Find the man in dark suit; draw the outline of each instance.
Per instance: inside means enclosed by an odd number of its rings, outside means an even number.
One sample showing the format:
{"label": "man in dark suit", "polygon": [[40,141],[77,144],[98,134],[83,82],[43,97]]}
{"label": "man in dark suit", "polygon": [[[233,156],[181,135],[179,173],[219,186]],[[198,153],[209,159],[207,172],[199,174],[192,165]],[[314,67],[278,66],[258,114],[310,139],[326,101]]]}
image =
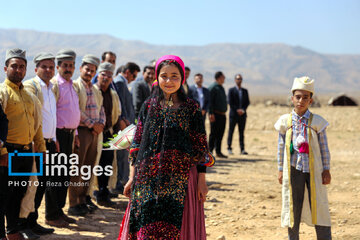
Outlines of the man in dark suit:
{"label": "man in dark suit", "polygon": [[197,101],[200,105],[204,122],[205,124],[206,114],[209,110],[210,100],[210,93],[208,89],[202,86],[203,82],[203,76],[201,73],[197,73],[194,77],[195,85],[191,86],[189,90],[191,93],[193,99]]}
{"label": "man in dark suit", "polygon": [[229,89],[228,96],[228,100],[230,107],[230,115],[229,113],[230,120],[230,124],[228,138],[228,153],[233,154],[231,146],[232,142],[232,138],[233,134],[236,124],[238,124],[239,132],[239,141],[240,145],[241,153],[245,155],[248,154],[245,150],[244,143],[244,132],[246,121],[247,113],[246,115],[246,110],[250,103],[248,94],[247,90],[241,87],[242,81],[242,75],[240,74],[235,75],[235,80],[236,86]]}
{"label": "man in dark suit", "polygon": [[217,157],[222,158],[226,158],[228,157],[221,152],[221,142],[224,134],[226,123],[227,100],[225,91],[222,85],[224,84],[225,80],[225,75],[220,71],[215,73],[215,82],[209,86],[210,95],[210,99],[209,116],[211,127],[211,131],[209,137],[209,150],[212,152],[215,147]]}
{"label": "man in dark suit", "polygon": [[[121,104],[121,109],[122,113],[121,116],[120,129],[123,129],[131,124],[135,124],[135,112],[133,104],[132,95],[129,89],[129,84],[135,80],[137,76],[138,72],[140,72],[140,68],[137,64],[132,62],[129,62],[121,68],[121,73],[119,73],[114,81],[116,91],[119,97]],[[118,150],[116,155],[117,161],[118,170],[116,187],[112,193],[118,194],[123,192],[123,185],[128,181],[129,173],[128,151],[126,149],[122,150]]]}
{"label": "man in dark suit", "polygon": [[132,89],[132,95],[133,103],[135,110],[135,117],[137,118],[140,111],[142,105],[146,99],[150,96],[152,84],[155,78],[155,68],[151,66],[145,66],[143,72],[143,80],[137,81],[136,80]]}
{"label": "man in dark suit", "polygon": [[185,92],[187,96],[188,97],[192,99],[193,99],[192,92],[190,90],[189,86],[187,82],[188,77],[189,78],[191,70],[190,69],[188,66],[185,66],[185,83],[182,85]]}

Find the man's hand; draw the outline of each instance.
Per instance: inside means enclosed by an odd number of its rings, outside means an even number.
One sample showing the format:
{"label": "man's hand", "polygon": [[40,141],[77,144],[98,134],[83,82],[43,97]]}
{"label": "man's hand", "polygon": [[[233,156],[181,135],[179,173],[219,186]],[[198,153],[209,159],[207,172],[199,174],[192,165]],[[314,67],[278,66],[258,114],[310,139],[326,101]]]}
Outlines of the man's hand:
{"label": "man's hand", "polygon": [[43,155],[42,164],[46,164],[46,152],[42,152]]}
{"label": "man's hand", "polygon": [[74,143],[77,148],[81,147],[80,146],[80,141],[78,135],[76,135],[75,138]]}
{"label": "man's hand", "polygon": [[326,185],[331,183],[331,175],[329,170],[324,170],[322,173],[322,184]]}
{"label": "man's hand", "polygon": [[95,123],[93,126],[93,130],[98,134],[100,134],[102,131],[103,133],[104,125],[100,123]]}
{"label": "man's hand", "polygon": [[237,113],[240,117],[241,116],[246,112],[242,109],[237,109]]}
{"label": "man's hand", "polygon": [[215,122],[215,115],[214,114],[210,114],[209,117],[210,122]]}
{"label": "man's hand", "polygon": [[60,146],[58,141],[55,142],[56,152],[58,152],[59,154],[60,150]]}
{"label": "man's hand", "polygon": [[124,130],[127,126],[125,120],[123,119],[121,120],[120,121],[120,130]]}
{"label": "man's hand", "polygon": [[0,156],[0,166],[7,167],[8,165],[8,154],[4,154]]}
{"label": "man's hand", "polygon": [[281,171],[279,171],[278,176],[278,180],[280,184],[282,184],[283,176],[283,172]]}

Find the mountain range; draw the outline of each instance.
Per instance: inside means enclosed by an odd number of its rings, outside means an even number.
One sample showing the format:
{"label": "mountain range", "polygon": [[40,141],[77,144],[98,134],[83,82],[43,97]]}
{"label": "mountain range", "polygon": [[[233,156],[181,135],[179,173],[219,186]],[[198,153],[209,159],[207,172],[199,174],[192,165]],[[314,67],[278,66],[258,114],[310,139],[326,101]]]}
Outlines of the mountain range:
{"label": "mountain range", "polygon": [[[354,92],[360,90],[360,55],[345,55],[323,54],[298,46],[292,46],[280,43],[262,44],[249,44],[221,43],[198,46],[155,45],[146,43],[146,38],[141,41],[123,40],[109,35],[93,34],[65,34],[16,29],[0,29],[0,60],[5,58],[6,49],[19,48],[27,50],[28,65],[26,79],[35,75],[34,71],[33,56],[42,51],[48,51],[54,54],[62,48],[71,48],[77,53],[75,79],[79,74],[78,69],[81,63],[81,57],[88,53],[94,54],[100,57],[102,52],[110,50],[117,54],[117,67],[129,61],[137,63],[140,67],[144,67],[152,60],[166,54],[178,54],[191,69],[189,84],[193,84],[193,75],[199,72],[203,74],[205,81],[203,85],[207,86],[214,81],[213,77],[216,71],[222,71],[226,77],[225,89],[233,85],[234,75],[240,72],[243,76],[243,86],[254,94],[273,94],[288,93],[294,77],[308,75],[316,80],[315,87],[317,92],[323,93]],[[4,71],[0,71],[0,78],[2,82],[5,77]]]}

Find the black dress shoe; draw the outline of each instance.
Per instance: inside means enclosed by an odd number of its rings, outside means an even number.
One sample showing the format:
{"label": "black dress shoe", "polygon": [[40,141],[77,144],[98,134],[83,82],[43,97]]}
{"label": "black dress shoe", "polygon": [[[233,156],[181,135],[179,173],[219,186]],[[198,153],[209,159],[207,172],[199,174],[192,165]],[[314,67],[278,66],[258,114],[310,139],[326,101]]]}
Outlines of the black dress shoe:
{"label": "black dress shoe", "polygon": [[90,196],[86,196],[86,205],[88,208],[90,212],[91,213],[98,209],[98,205],[97,207],[92,201]]}
{"label": "black dress shoe", "polygon": [[91,213],[91,211],[88,207],[86,203],[82,203],[84,204],[79,204],[79,206],[83,211],[87,213]]}
{"label": "black dress shoe", "polygon": [[22,235],[22,237],[25,239],[32,240],[39,239],[40,237],[39,235],[35,234],[32,230],[27,228],[28,229],[24,229],[18,232]]}
{"label": "black dress shoe", "polygon": [[69,227],[69,223],[65,221],[61,216],[59,219],[53,220],[45,220],[45,223],[48,225],[59,228],[65,228]]}
{"label": "black dress shoe", "polygon": [[[68,215],[75,216],[84,216],[88,213],[88,209],[85,210],[79,203],[78,205],[77,205],[73,207],[69,207],[68,211]],[[65,218],[64,220],[66,221]]]}
{"label": "black dress shoe", "polygon": [[220,158],[227,158],[227,156],[221,153],[217,153],[216,156]]}
{"label": "black dress shoe", "polygon": [[61,217],[62,220],[68,223],[76,223],[76,219],[66,216],[68,215],[63,214]]}
{"label": "black dress shoe", "polygon": [[54,232],[54,229],[52,228],[46,228],[36,223],[37,224],[30,229],[35,233],[39,235],[43,235],[50,234]]}
{"label": "black dress shoe", "polygon": [[110,198],[101,199],[97,198],[97,203],[98,205],[108,207],[114,208],[118,205],[116,203],[110,200]]}
{"label": "black dress shoe", "polygon": [[109,198],[117,198],[118,196],[118,194],[109,192]]}
{"label": "black dress shoe", "polygon": [[123,194],[124,188],[123,186],[119,186],[121,187],[117,187],[115,188],[110,190],[111,195],[112,194],[115,194],[120,195],[118,194]]}

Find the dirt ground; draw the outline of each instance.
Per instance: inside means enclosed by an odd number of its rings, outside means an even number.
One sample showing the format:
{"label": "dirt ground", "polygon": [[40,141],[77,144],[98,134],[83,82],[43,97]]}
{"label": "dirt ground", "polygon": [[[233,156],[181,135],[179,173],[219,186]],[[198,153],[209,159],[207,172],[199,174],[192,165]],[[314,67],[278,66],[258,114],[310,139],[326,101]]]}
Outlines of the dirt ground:
{"label": "dirt ground", "polygon": [[[273,124],[281,114],[288,113],[291,109],[287,107],[272,106],[266,107],[262,103],[248,107],[248,116],[245,137],[245,146],[249,156],[239,155],[238,134],[234,134],[233,141],[234,154],[227,159],[217,159],[216,165],[208,170],[207,179],[209,187],[208,199],[205,206],[207,236],[209,240],[224,239],[245,239],[287,239],[287,230],[280,227],[281,195],[281,186],[277,180],[277,164],[276,160],[277,148],[277,134],[273,128]],[[330,212],[331,214],[333,239],[360,239],[360,169],[359,165],[360,127],[360,107],[322,107],[312,109],[313,113],[319,114],[329,121],[328,139],[331,155],[331,167],[332,181],[328,188]],[[101,208],[96,213],[83,217],[78,218],[78,222],[69,229],[56,229],[54,234],[40,238],[43,239],[55,240],[66,239],[102,239],[115,240],[117,236],[127,202],[125,196],[114,200],[120,205],[119,209]],[[314,228],[301,223],[300,232],[300,239],[316,239]],[[40,210],[40,224],[44,225],[44,203]],[[224,153],[227,154],[226,149],[227,130],[222,143]]]}

